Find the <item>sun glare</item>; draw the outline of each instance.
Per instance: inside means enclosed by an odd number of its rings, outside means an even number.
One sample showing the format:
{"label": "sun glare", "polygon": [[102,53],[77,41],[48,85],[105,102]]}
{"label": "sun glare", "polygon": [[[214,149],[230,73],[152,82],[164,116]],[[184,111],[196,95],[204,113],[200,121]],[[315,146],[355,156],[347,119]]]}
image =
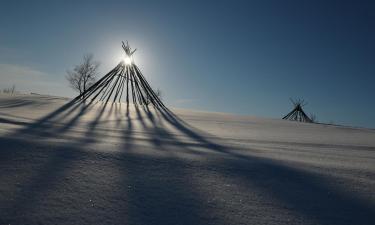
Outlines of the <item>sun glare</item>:
{"label": "sun glare", "polygon": [[124,60],[125,64],[128,65],[132,64],[132,61],[130,57],[125,57]]}

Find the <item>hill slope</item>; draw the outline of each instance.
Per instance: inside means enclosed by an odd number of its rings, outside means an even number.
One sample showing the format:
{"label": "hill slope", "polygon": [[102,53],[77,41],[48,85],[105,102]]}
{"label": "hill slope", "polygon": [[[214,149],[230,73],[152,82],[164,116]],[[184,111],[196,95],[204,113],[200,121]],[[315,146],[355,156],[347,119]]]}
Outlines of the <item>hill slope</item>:
{"label": "hill slope", "polygon": [[219,113],[201,112],[173,109],[174,115],[161,113],[152,109],[148,112],[136,107],[123,104],[106,104],[66,105],[67,100],[56,97],[32,95],[0,96],[0,224],[328,224],[375,224],[375,130],[312,124],[304,124],[274,119],[265,119]]}

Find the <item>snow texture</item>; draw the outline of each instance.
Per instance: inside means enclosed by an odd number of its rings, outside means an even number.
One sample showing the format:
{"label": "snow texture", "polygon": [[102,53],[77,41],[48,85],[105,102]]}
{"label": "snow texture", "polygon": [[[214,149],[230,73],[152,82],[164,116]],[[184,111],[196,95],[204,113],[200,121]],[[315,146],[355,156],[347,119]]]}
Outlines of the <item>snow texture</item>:
{"label": "snow texture", "polygon": [[301,224],[348,225],[375,224],[375,130],[316,124],[307,124],[281,120],[177,109],[173,109],[174,115],[162,113],[151,109],[149,113],[130,104],[129,108],[124,104],[103,104],[67,105],[68,100],[56,97],[33,95],[8,96],[0,94],[0,224],[185,224]]}

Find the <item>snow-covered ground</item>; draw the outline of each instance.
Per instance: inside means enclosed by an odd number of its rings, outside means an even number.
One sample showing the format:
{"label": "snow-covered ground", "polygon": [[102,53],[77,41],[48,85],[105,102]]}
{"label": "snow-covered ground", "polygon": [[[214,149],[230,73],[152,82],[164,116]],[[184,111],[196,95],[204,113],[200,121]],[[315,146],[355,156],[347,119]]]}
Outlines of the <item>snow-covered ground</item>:
{"label": "snow-covered ground", "polygon": [[172,109],[176,116],[152,110],[148,112],[123,104],[110,104],[65,105],[68,101],[62,98],[36,95],[24,95],[14,96],[0,95],[0,224],[211,224],[302,224],[347,225],[375,224],[375,130],[314,124],[306,124],[286,121],[217,113]]}

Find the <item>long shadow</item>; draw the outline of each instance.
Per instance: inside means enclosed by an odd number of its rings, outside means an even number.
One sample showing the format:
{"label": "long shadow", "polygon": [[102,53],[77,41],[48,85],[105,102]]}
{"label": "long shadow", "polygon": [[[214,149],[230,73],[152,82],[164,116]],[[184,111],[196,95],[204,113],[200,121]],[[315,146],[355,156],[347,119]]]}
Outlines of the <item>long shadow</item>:
{"label": "long shadow", "polygon": [[[127,222],[130,224],[155,224],[159,225],[166,224],[209,224],[210,215],[202,208],[205,202],[190,181],[193,172],[186,169],[187,167],[184,162],[170,155],[165,158],[161,158],[136,154],[124,154],[123,157],[132,159],[131,163],[125,163],[118,165],[124,173],[123,183],[132,185],[125,193],[128,197],[128,201],[132,203],[128,207],[129,218]],[[165,129],[158,128],[153,116],[149,117],[152,121],[152,125],[148,127],[139,107],[134,105],[135,115],[134,121],[138,121],[154,148],[158,151],[165,151],[164,139],[167,137],[171,138],[171,134]],[[124,143],[123,150],[127,150],[135,148],[131,134],[131,125],[124,132]],[[133,119],[129,117],[128,125],[132,124]],[[150,115],[147,110],[142,112]]]}
{"label": "long shadow", "polygon": [[72,100],[50,113],[37,120],[36,122],[28,124],[20,129],[16,130],[14,133],[9,135],[15,137],[21,137],[27,134],[28,135],[37,136],[43,138],[51,137],[60,135],[69,131],[72,127],[76,126],[82,116],[90,110],[94,106],[95,102],[89,101],[89,103]]}
{"label": "long shadow", "polygon": [[17,121],[12,119],[0,118],[0,123],[12,124],[14,125],[27,126],[31,124],[27,122],[23,122]]}
{"label": "long shadow", "polygon": [[[25,127],[22,128],[16,131],[17,134],[28,133],[32,134],[34,132],[40,134],[39,132],[53,128],[56,122],[57,124],[57,119],[62,120],[72,112],[81,106],[74,101],[70,101],[52,112]],[[85,105],[82,109],[86,108]],[[65,113],[65,115],[61,115]]]}
{"label": "long shadow", "polygon": [[337,184],[337,178],[329,177],[306,171],[300,168],[295,168],[276,161],[259,157],[244,157],[243,160],[238,160],[230,159],[217,161],[212,166],[221,165],[215,169],[235,181],[232,182],[238,182],[250,187],[256,187],[269,195],[273,202],[278,202],[278,207],[287,209],[287,211],[295,213],[308,220],[309,224],[323,224],[327,225],[332,224],[336,225],[347,224],[374,224],[375,220],[374,208],[374,204],[358,197],[352,192],[345,190],[341,190]]}
{"label": "long shadow", "polygon": [[[42,155],[42,159],[39,166],[31,170],[32,175],[22,180],[22,192],[19,192],[9,203],[3,202],[0,206],[0,224],[16,223],[29,224],[34,224],[28,216],[34,207],[42,204],[44,196],[51,192],[51,188],[58,186],[62,179],[66,179],[67,168],[72,167],[75,162],[81,157],[85,157],[92,154],[84,151],[88,147],[94,143],[90,140],[96,140],[93,133],[100,121],[106,108],[106,103],[100,109],[93,121],[89,124],[86,137],[71,140],[63,144],[56,147],[50,147],[54,150],[49,152],[48,147],[44,147],[46,152]],[[0,142],[1,146],[8,146],[1,151],[0,163],[10,169],[10,166],[8,162],[20,158],[30,156],[34,163],[40,159],[38,154],[34,160],[33,151],[27,151],[34,148],[38,149],[45,144],[41,143],[34,143],[29,144],[29,141],[13,140],[12,137],[19,137],[26,134],[33,135],[38,142],[43,138],[57,136],[67,132],[69,130],[78,125],[80,118],[92,109],[93,103],[83,104],[78,104],[75,102],[70,102],[38,120],[34,123],[28,124],[24,127],[5,137],[0,138]],[[130,141],[132,128],[129,122],[127,129]],[[0,172],[0,177],[7,176]],[[111,104],[110,113],[112,112],[113,106]],[[88,135],[92,139],[86,139]],[[90,194],[91,190],[85,191]],[[63,220],[58,223],[63,223]]]}
{"label": "long shadow", "polygon": [[[151,110],[146,110],[142,111],[146,118],[151,122],[151,126],[147,127],[144,117],[138,107],[135,107],[137,118],[145,130],[149,130],[148,134],[148,138],[152,143],[155,147],[170,146],[174,146],[180,148],[175,150],[175,152],[170,152],[170,154],[183,152],[198,155],[200,155],[200,151],[194,149],[194,147],[198,147],[202,148],[211,149],[205,144],[207,143],[197,142],[194,138],[192,142],[188,143],[178,138],[177,135],[172,132],[167,128],[165,123],[168,123],[168,121],[165,121],[164,118],[160,117],[157,109],[153,114]],[[155,119],[158,118],[158,120]]]}
{"label": "long shadow", "polygon": [[[82,146],[87,146],[90,144],[84,139],[74,140],[67,142],[62,145],[58,145],[51,147],[45,145],[42,141],[44,138],[58,136],[66,132],[78,123],[79,119],[90,109],[92,103],[80,105],[73,101],[71,101],[33,123],[29,124],[4,137],[0,137],[0,144],[3,148],[0,152],[0,161],[7,171],[11,167],[10,163],[14,160],[19,163],[23,160],[32,160],[33,163],[29,169],[29,163],[25,163],[25,169],[21,169],[19,172],[13,171],[15,174],[15,180],[17,180],[19,175],[23,175],[25,170],[31,170],[26,174],[31,174],[31,176],[24,177],[19,185],[23,189],[19,190],[15,190],[18,194],[9,202],[5,201],[0,205],[1,213],[0,224],[16,223],[27,224],[34,224],[34,222],[28,220],[28,216],[37,205],[41,205],[46,195],[59,185],[65,174],[67,169],[73,166],[74,161],[87,154],[82,151]],[[25,134],[32,135],[36,142],[32,141],[17,140],[12,138],[22,138]],[[60,127],[61,120],[64,120],[73,113],[77,113],[63,123]],[[44,154],[40,155],[40,147],[45,150]],[[6,177],[6,174],[0,173],[0,177]],[[23,165],[18,165],[17,168],[23,168]],[[50,147],[54,151],[49,151]]]}
{"label": "long shadow", "polygon": [[[160,112],[161,116],[170,124],[183,133],[195,141],[202,144],[205,148],[234,157],[231,159],[227,159],[222,162],[216,162],[214,166],[218,163],[224,165],[231,163],[227,166],[231,168],[239,166],[245,168],[233,171],[224,169],[220,173],[225,174],[231,173],[232,176],[245,181],[250,186],[255,184],[264,191],[273,195],[280,201],[287,205],[292,207],[294,212],[296,212],[319,224],[375,224],[375,213],[374,204],[354,197],[355,193],[340,191],[330,182],[330,178],[313,174],[304,170],[290,167],[285,165],[280,162],[264,158],[245,156],[232,151],[227,147],[210,141],[193,130],[184,123],[180,118],[168,111],[156,111],[156,113]],[[255,178],[253,174],[249,174],[245,171],[250,168],[260,172]],[[164,137],[169,133],[165,130],[161,132]],[[160,146],[163,142],[159,140],[154,145]],[[170,133],[170,138],[173,139],[173,134]],[[153,117],[149,119],[153,121]]]}
{"label": "long shadow", "polygon": [[[88,128],[85,135],[87,137],[92,137],[94,135],[96,127],[97,127],[101,120],[105,111],[106,107],[108,103],[109,102],[105,102],[106,103],[102,103],[104,104],[100,106],[100,109],[96,116],[87,126]],[[111,114],[113,107],[114,104],[112,103],[110,107],[109,113],[107,114]],[[90,139],[94,140],[96,139],[92,138]]]}
{"label": "long shadow", "polygon": [[[21,166],[16,166],[27,170],[31,170],[31,176],[23,176],[22,169],[19,174],[14,172],[15,180],[20,179],[14,187],[19,187],[15,190],[10,191],[18,193],[16,194],[7,193],[14,196],[11,201],[5,201],[1,204],[0,211],[0,224],[11,224],[15,223],[24,224],[34,224],[28,219],[28,215],[45,201],[46,196],[60,185],[60,183],[65,177],[66,170],[73,166],[74,161],[76,161],[80,158],[82,154],[80,151],[76,151],[79,145],[80,144],[72,143],[54,148],[54,151],[48,151],[48,146],[22,141],[18,141],[0,138],[0,142],[7,145],[7,149],[2,151],[0,155],[6,157],[11,156],[12,160],[18,160],[15,162],[21,162],[22,158],[25,157],[25,151],[23,150],[29,146],[33,146],[35,148],[44,149],[45,153],[43,157],[33,153],[28,153],[28,158],[25,160],[33,160],[33,164],[29,167],[27,163],[25,167]],[[22,179],[17,177],[21,175]],[[65,198],[61,195],[61,199]],[[16,182],[12,180],[11,183]]]}
{"label": "long shadow", "polygon": [[[178,151],[184,150],[192,154],[200,154],[194,149],[198,142],[199,147],[228,156],[220,160],[214,159],[211,165],[207,165],[202,169],[209,170],[213,168],[223,176],[230,176],[250,190],[254,185],[262,192],[272,195],[283,206],[307,219],[308,223],[315,224],[375,224],[375,212],[373,203],[353,197],[349,191],[340,191],[328,177],[314,174],[300,168],[293,168],[275,160],[239,154],[227,146],[209,140],[180,119],[169,110],[148,110],[144,111],[145,118],[139,109],[135,106],[136,119],[144,129],[150,144],[157,150],[168,151],[168,157],[164,158],[147,157],[141,154],[133,154],[137,145],[134,141],[134,122],[127,105],[125,113],[126,123],[123,133],[123,152],[119,157],[116,165],[122,173],[121,181],[123,188],[117,192],[123,192],[131,204],[124,207],[120,207],[120,211],[116,212],[117,216],[127,218],[129,224],[206,224],[210,223],[223,224],[228,221],[223,221],[210,215],[205,199],[190,180],[196,170],[189,164],[175,156],[176,152],[170,150],[169,146],[178,147]],[[58,177],[63,176],[67,167],[79,158],[83,149],[89,144],[86,139],[82,138],[55,149],[34,173],[26,187],[24,192],[14,199],[10,205],[0,207],[4,209],[0,215],[13,219],[0,219],[0,222],[19,221],[13,218],[21,215],[35,205],[39,204],[41,196],[53,186],[58,185],[59,181]],[[78,124],[79,119],[91,109],[92,103],[80,105],[75,102],[70,102],[32,124],[16,124],[27,126],[0,140],[3,146],[11,144],[8,138],[22,135],[27,133],[42,137],[49,137],[57,132],[62,133],[66,132]],[[2,156],[0,162],[4,163],[10,160],[14,155],[13,150],[19,146],[15,144],[6,150],[1,150]],[[165,127],[163,123],[170,125],[194,142],[183,142],[172,132]],[[105,105],[90,124],[87,135],[91,135],[102,117]],[[56,122],[68,119],[62,126],[55,127]],[[147,126],[145,117],[151,122],[152,126]],[[73,112],[77,112],[74,117],[68,118]],[[122,122],[116,114],[118,124]],[[19,150],[17,154],[24,154],[23,150]],[[157,118],[161,118],[163,122],[157,122]],[[121,109],[114,112],[122,114]],[[25,199],[28,199],[25,206]]]}

